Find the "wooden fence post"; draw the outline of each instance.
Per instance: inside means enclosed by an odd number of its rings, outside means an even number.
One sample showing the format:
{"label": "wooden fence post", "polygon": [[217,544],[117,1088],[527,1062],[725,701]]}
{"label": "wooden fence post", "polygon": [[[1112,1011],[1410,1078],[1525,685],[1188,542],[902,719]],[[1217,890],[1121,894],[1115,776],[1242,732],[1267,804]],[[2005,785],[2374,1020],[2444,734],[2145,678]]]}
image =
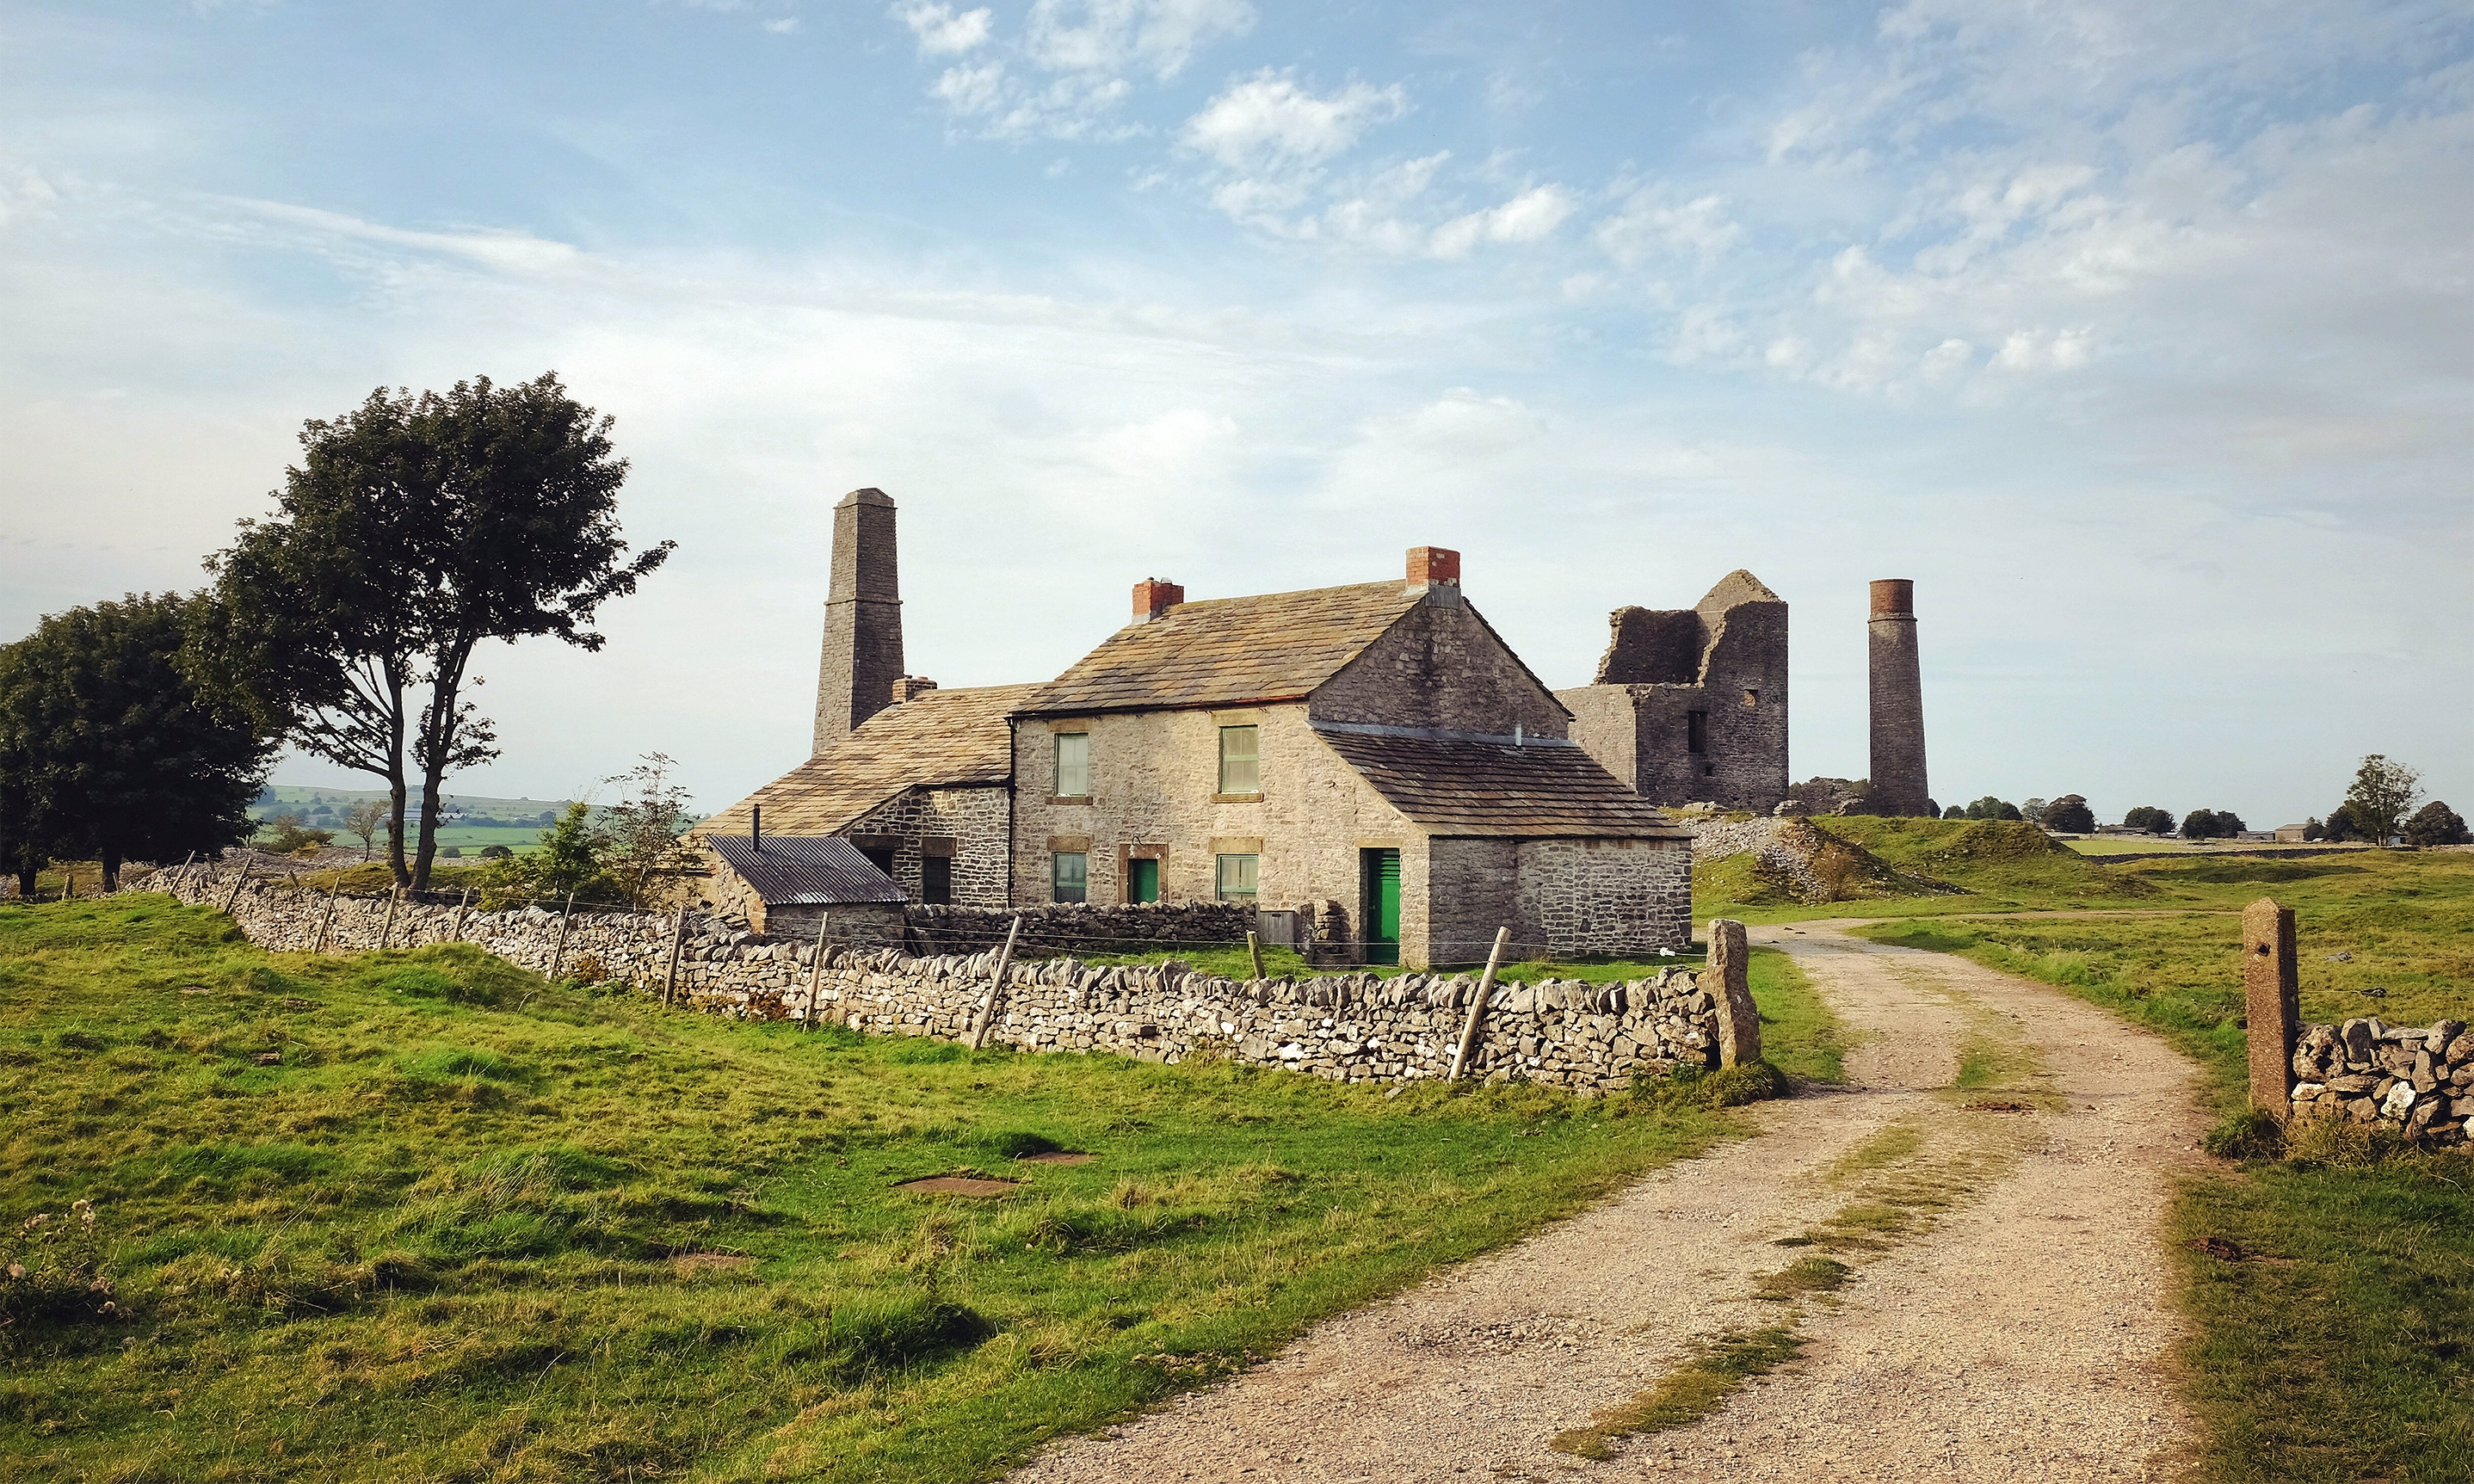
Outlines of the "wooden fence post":
{"label": "wooden fence post", "polygon": [[340,891],[340,882],[330,889],[329,898],[311,950],[314,954],[324,952]]}
{"label": "wooden fence post", "polygon": [[1261,945],[1258,933],[1250,930],[1247,935],[1247,940],[1253,978],[1258,981],[1267,978]]}
{"label": "wooden fence post", "polygon": [[1022,920],[1018,914],[1010,927],[986,995],[977,1017],[971,1039],[971,1050],[982,1049],[992,1025],[998,1001],[1003,992]]}
{"label": "wooden fence post", "polygon": [[686,909],[682,906],[676,917],[668,959],[667,978],[663,997],[663,1005],[667,1006],[671,1004],[676,987],[678,969],[683,943]]}
{"label": "wooden fence post", "polygon": [[568,938],[575,892],[571,889],[567,898],[561,914],[558,932],[548,973],[544,977],[555,983],[558,969],[563,959],[564,945]]}
{"label": "wooden fence post", "polygon": [[806,1030],[816,1029],[820,978],[828,948],[828,922],[820,910],[820,922],[813,957],[808,987]]}
{"label": "wooden fence post", "polygon": [[2292,1065],[2299,1019],[2295,912],[2264,898],[2246,907],[2242,918],[2250,1104],[2284,1119],[2292,1114]]}
{"label": "wooden fence post", "polygon": [[254,858],[245,853],[241,871],[228,898],[223,910],[227,916],[230,915],[242,888],[248,881],[251,870],[254,865]]}
{"label": "wooden fence post", "polygon": [[1710,989],[1708,979],[1713,976],[1718,981],[1713,991],[1721,1066],[1758,1063],[1762,1055],[1758,1010],[1750,994],[1748,974],[1749,949],[1746,926],[1739,921],[1712,919],[1707,928],[1709,947],[1703,988]]}
{"label": "wooden fence post", "polygon": [[464,942],[462,932],[471,898],[472,890],[469,885],[462,890],[456,914],[451,923],[449,936],[451,941]]}
{"label": "wooden fence post", "polygon": [[1460,1081],[1473,1065],[1475,1051],[1487,1014],[1488,1004],[1501,961],[1509,942],[1509,925],[1499,928],[1469,1008],[1459,1043],[1455,1050],[1447,1080]]}
{"label": "wooden fence post", "polygon": [[385,951],[390,944],[392,929],[402,896],[402,887],[397,886],[391,890],[388,900],[388,908],[382,927],[380,942],[377,947],[378,951]]}

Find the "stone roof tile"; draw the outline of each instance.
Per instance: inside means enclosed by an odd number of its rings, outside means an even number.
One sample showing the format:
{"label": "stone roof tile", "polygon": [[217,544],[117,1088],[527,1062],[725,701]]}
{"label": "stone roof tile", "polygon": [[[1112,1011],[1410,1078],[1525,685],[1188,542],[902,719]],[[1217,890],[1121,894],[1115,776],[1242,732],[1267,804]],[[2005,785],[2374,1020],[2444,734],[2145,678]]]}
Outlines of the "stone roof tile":
{"label": "stone roof tile", "polygon": [[1299,700],[1329,679],[1421,601],[1420,595],[1393,581],[1272,594],[1190,602],[1168,609],[1160,617],[1120,630],[1022,706],[1023,713],[1052,715],[1117,710],[1194,708]]}
{"label": "stone roof tile", "polygon": [[1025,684],[930,691],[883,710],[803,764],[698,825],[696,833],[748,835],[751,804],[763,804],[765,835],[830,836],[906,789],[916,786],[1003,785],[1011,773],[1010,730],[1006,720],[1038,686]]}
{"label": "stone roof tile", "polygon": [[1317,729],[1316,734],[1408,819],[1436,834],[1689,839],[1689,832],[1625,786],[1578,746],[1560,741],[1512,743]]}

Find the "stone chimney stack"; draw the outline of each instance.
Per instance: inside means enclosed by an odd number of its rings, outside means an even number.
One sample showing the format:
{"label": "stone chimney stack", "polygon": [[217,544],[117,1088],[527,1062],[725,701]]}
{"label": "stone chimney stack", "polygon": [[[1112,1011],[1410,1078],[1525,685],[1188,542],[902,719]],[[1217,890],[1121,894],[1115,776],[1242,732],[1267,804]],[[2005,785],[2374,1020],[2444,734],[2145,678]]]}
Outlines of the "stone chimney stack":
{"label": "stone chimney stack", "polygon": [[921,695],[937,689],[937,684],[932,678],[906,676],[894,682],[889,697],[889,703],[894,706],[902,705]]}
{"label": "stone chimney stack", "polygon": [[867,488],[849,492],[836,507],[830,580],[821,653],[813,750],[820,753],[891,703],[894,685],[906,673],[899,598],[894,502],[879,489]]}
{"label": "stone chimney stack", "polygon": [[1921,688],[1920,658],[1910,579],[1872,581],[1869,629],[1870,669],[1870,801],[1877,813],[1912,818],[1927,813],[1929,803]]}
{"label": "stone chimney stack", "polygon": [[1135,585],[1132,590],[1132,622],[1147,623],[1159,618],[1170,609],[1185,602],[1184,588],[1179,585],[1155,579],[1147,579]]}

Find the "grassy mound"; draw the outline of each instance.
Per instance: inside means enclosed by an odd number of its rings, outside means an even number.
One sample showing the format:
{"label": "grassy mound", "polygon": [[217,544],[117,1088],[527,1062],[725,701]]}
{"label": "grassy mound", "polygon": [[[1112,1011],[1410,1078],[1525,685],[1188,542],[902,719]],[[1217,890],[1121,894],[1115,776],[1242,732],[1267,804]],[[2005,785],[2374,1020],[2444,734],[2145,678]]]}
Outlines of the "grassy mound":
{"label": "grassy mound", "polygon": [[[1512,1239],[1726,1132],[1718,1114],[1628,1096],[1590,1102],[1526,1086],[1399,1094],[1232,1065],[1164,1066],[1107,1057],[1031,1056],[696,1016],[539,978],[465,945],[326,959],[260,952],[218,914],[139,896],[0,912],[0,1479],[982,1479],[1052,1433],[1094,1426],[1265,1353],[1317,1320]],[[982,1201],[896,1190],[920,1176],[973,1173],[1016,1182],[1011,1194]],[[1055,1149],[1095,1154],[1088,1164],[1033,1162]]]}

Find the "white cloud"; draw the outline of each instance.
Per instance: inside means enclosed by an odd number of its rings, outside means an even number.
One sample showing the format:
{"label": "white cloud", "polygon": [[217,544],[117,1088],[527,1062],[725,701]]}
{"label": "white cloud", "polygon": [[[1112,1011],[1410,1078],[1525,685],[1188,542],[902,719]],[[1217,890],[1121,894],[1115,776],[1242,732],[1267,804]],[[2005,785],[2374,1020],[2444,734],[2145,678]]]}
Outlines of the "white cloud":
{"label": "white cloud", "polygon": [[1034,0],[1028,22],[1027,53],[1037,65],[1057,72],[1116,72],[1128,69],[1147,71],[1162,81],[1176,76],[1202,45],[1248,33],[1257,16],[1247,0]]}
{"label": "white cloud", "polygon": [[993,32],[992,11],[985,7],[957,13],[952,5],[932,0],[905,0],[891,9],[890,14],[913,31],[920,56],[961,55],[988,42]]}
{"label": "white cloud", "polygon": [[583,260],[575,247],[516,231],[493,230],[436,232],[399,228],[327,210],[279,203],[240,199],[224,199],[224,203],[269,222],[286,225],[317,236],[371,242],[466,258],[499,270],[529,275],[545,274],[576,266]]}
{"label": "white cloud", "polygon": [[769,34],[785,36],[797,33],[801,27],[801,19],[796,16],[784,16],[763,22],[761,28]]}
{"label": "white cloud", "polygon": [[1005,65],[994,61],[982,64],[961,64],[951,67],[941,74],[930,92],[957,114],[968,116],[989,113],[999,108],[1005,97]]}
{"label": "white cloud", "polygon": [[1609,256],[1625,268],[1634,268],[1655,255],[1688,254],[1704,259],[1718,257],[1743,239],[1743,227],[1729,216],[1726,200],[1717,194],[1703,194],[1678,206],[1665,203],[1653,189],[1637,191],[1621,211],[1599,222],[1590,236]]}
{"label": "white cloud", "polygon": [[1553,232],[1579,205],[1570,192],[1556,184],[1536,186],[1496,206],[1464,215],[1436,229],[1431,240],[1431,251],[1441,257],[1461,257],[1482,243],[1536,243]]}
{"label": "white cloud", "polygon": [[1366,129],[1400,117],[1409,108],[1406,92],[1396,84],[1382,87],[1357,81],[1321,96],[1298,84],[1292,74],[1266,69],[1221,91],[1183,126],[1181,142],[1231,170],[1274,171],[1320,164],[1354,147]]}

